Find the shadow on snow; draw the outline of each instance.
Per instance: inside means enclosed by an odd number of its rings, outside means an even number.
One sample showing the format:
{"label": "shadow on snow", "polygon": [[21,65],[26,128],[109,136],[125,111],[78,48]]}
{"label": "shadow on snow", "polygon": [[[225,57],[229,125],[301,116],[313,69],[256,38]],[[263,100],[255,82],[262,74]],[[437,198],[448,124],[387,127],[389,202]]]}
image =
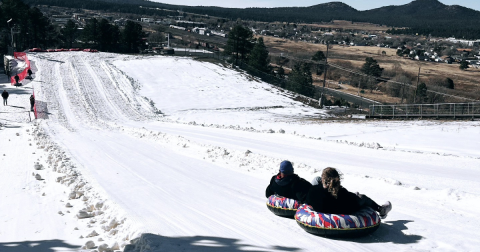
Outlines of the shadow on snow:
{"label": "shadow on snow", "polygon": [[243,251],[300,251],[300,248],[286,247],[279,246],[265,247],[256,246],[243,243],[241,240],[229,238],[225,238],[206,236],[176,237],[167,237],[148,233],[146,234],[142,234],[140,238],[135,239],[135,244],[125,246],[124,252],[137,252],[144,248],[149,248],[151,252],[158,251],[196,251],[214,252],[216,251],[220,252],[228,251],[226,252]]}
{"label": "shadow on snow", "polygon": [[60,251],[80,251],[80,246],[73,245],[69,244],[64,241],[60,240],[41,240],[39,241],[28,241],[12,242],[8,242],[0,243],[0,251],[3,252],[49,252]]}
{"label": "shadow on snow", "polygon": [[390,221],[382,222],[378,230],[371,234],[363,237],[355,238],[343,238],[345,239],[337,238],[331,238],[337,240],[349,241],[353,242],[362,243],[382,243],[405,244],[411,244],[419,242],[423,237],[419,235],[409,234],[405,234],[402,230],[408,230],[406,224],[414,221],[408,220],[398,220],[394,221]]}

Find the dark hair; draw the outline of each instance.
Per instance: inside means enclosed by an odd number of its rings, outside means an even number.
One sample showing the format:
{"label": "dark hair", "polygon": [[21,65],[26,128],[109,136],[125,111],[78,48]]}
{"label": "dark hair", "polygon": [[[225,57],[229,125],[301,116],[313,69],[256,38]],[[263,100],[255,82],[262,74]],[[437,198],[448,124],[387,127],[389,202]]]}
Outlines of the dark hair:
{"label": "dark hair", "polygon": [[334,198],[338,198],[338,193],[340,189],[341,173],[340,173],[334,168],[328,167],[323,170],[322,175],[322,181],[327,190],[329,191]]}

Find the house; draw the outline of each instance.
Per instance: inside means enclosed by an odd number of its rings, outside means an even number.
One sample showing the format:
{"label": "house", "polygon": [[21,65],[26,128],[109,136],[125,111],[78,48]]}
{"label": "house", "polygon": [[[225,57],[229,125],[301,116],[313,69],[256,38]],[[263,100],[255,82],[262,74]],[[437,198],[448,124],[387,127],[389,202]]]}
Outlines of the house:
{"label": "house", "polygon": [[141,18],[141,22],[152,23],[155,21],[153,18]]}
{"label": "house", "polygon": [[177,29],[185,31],[187,29],[184,27],[172,25],[168,26],[173,29]]}
{"label": "house", "polygon": [[192,30],[193,33],[197,33],[201,35],[207,35],[208,33],[207,28],[202,28],[196,27],[192,29]]}
{"label": "house", "polygon": [[126,24],[126,20],[122,18],[118,19],[113,21],[115,25],[122,26],[124,26]]}
{"label": "house", "polygon": [[454,63],[454,59],[452,57],[448,56],[444,56],[439,58],[444,62],[448,64],[452,64],[453,61]]}
{"label": "house", "polygon": [[229,36],[222,31],[219,32],[217,31],[212,30],[211,33],[213,35],[214,35],[226,38]]}
{"label": "house", "polygon": [[73,15],[73,19],[78,20],[76,21],[81,21],[81,20],[86,18],[87,16],[83,14],[79,13],[74,13]]}
{"label": "house", "polygon": [[427,57],[418,55],[413,58],[416,60],[424,61],[429,58],[427,58]]}
{"label": "house", "polygon": [[480,40],[466,40],[456,39],[453,37],[449,38],[446,40],[453,43],[458,43],[463,44],[469,46],[479,46],[480,44]]}
{"label": "house", "polygon": [[57,24],[66,24],[70,19],[71,21],[72,17],[71,15],[52,15],[52,23]]}

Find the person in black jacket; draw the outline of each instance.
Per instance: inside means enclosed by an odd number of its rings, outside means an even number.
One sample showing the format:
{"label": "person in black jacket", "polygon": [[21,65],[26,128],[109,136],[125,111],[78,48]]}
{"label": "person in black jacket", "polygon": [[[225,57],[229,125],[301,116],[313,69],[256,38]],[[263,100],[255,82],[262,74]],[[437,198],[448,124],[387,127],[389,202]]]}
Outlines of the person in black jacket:
{"label": "person in black jacket", "polygon": [[29,68],[27,72],[29,76],[28,75],[29,79],[32,79],[31,75],[33,74],[33,73],[30,68]]}
{"label": "person in black jacket", "polygon": [[9,95],[9,94],[5,89],[2,93],[2,95],[1,95],[3,99],[3,104],[4,106],[9,104],[7,102]]}
{"label": "person in black jacket", "polygon": [[29,99],[30,100],[31,110],[32,111],[34,111],[35,99],[34,95],[32,94]]}
{"label": "person in black jacket", "polygon": [[282,161],[280,165],[279,173],[271,178],[270,183],[267,187],[265,194],[267,198],[274,194],[280,196],[288,198],[293,199],[301,203],[305,202],[306,197],[312,185],[309,182],[295,174],[294,173],[293,164],[289,161]]}
{"label": "person in black jacket", "polygon": [[306,203],[312,206],[315,211],[324,213],[343,214],[350,214],[355,212],[364,207],[370,207],[379,213],[381,218],[384,219],[392,208],[392,204],[388,201],[383,205],[381,206],[367,196],[362,194],[349,192],[349,191],[340,185],[341,175],[335,168],[328,167],[323,170],[321,177],[316,177],[311,184],[313,184],[306,198]]}

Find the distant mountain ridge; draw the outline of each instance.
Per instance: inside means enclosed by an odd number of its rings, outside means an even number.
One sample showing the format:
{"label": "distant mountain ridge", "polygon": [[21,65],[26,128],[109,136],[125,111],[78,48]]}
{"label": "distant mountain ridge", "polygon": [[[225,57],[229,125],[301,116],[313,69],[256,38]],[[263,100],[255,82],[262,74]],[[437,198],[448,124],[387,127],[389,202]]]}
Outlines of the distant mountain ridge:
{"label": "distant mountain ridge", "polygon": [[71,0],[67,1],[57,0],[23,0],[30,4],[45,4],[59,6],[127,12],[148,15],[153,14],[154,10],[147,11],[144,7],[141,11],[139,6],[183,11],[235,20],[239,18],[243,20],[251,20],[269,22],[277,21],[295,23],[302,22],[306,23],[327,22],[334,20],[346,20],[356,22],[367,22],[395,27],[409,27],[405,30],[392,30],[392,33],[408,33],[447,37],[453,36],[468,39],[480,39],[480,11],[475,10],[457,5],[446,5],[436,0],[416,0],[404,5],[392,5],[364,11],[360,11],[342,2],[332,2],[319,4],[307,7],[248,8],[230,8],[199,6],[187,6],[167,4],[142,0]]}

